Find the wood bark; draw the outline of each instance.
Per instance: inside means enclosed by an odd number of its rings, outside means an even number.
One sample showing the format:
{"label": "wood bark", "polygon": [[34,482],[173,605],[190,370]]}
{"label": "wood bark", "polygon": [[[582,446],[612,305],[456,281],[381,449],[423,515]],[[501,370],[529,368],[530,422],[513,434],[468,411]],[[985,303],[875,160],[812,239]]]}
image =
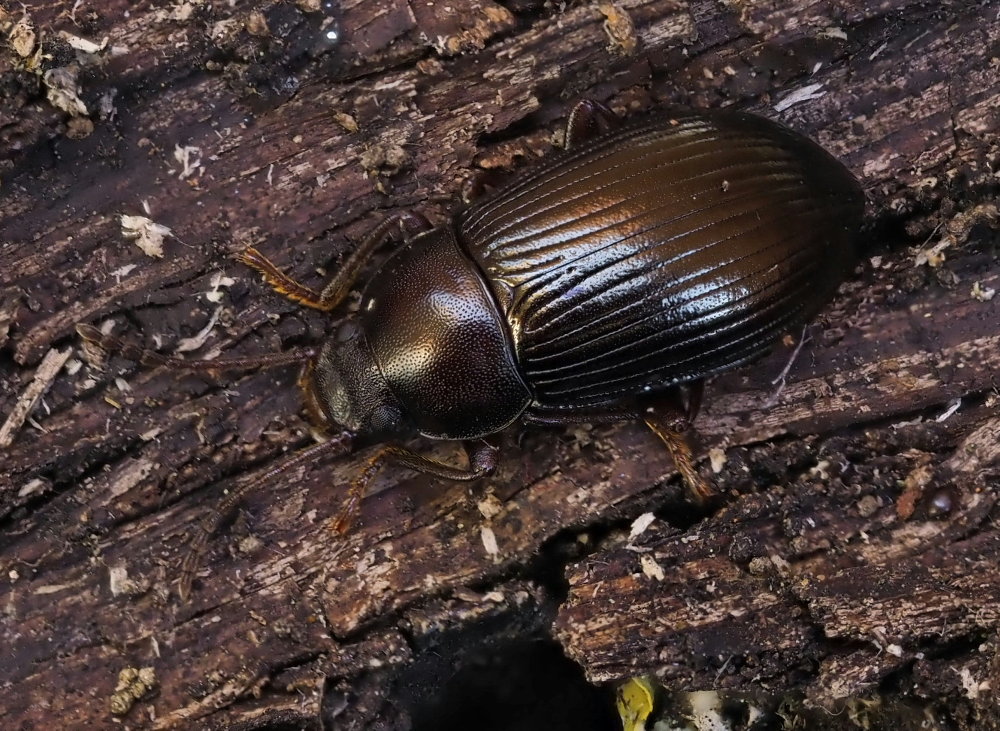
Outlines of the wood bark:
{"label": "wood bark", "polygon": [[[1000,165],[1000,6],[996,2],[633,0],[599,5],[457,0],[448,7],[389,0],[347,3],[186,0],[174,3],[32,1],[0,6],[0,327],[0,433],[1,724],[6,728],[81,727],[410,728],[406,686],[449,636],[471,644],[553,637],[595,682],[651,673],[671,690],[716,688],[799,700],[835,712],[849,699],[880,693],[885,705],[869,716],[891,726],[900,707],[920,707],[948,728],[997,728],[1000,531],[995,526],[1000,447],[1000,311],[996,198]],[[440,223],[474,170],[521,167],[555,148],[571,103],[587,96],[630,116],[677,102],[698,107],[736,106],[776,118],[818,140],[856,173],[871,199],[867,252],[854,277],[814,325],[786,375],[794,342],[752,367],[715,379],[697,428],[701,465],[725,497],[709,511],[688,507],[667,454],[640,425],[510,433],[497,476],[468,488],[394,469],[380,476],[354,533],[337,539],[327,525],[365,453],[286,474],[248,500],[231,528],[213,540],[190,603],[176,599],[177,568],[198,525],[224,492],[310,441],[290,369],[213,379],[111,360],[102,371],[85,361],[73,326],[114,322],[114,332],[164,352],[233,357],[318,341],[337,320],[304,311],[272,294],[231,257],[251,244],[314,287],[387,211],[416,208]],[[161,257],[123,228],[123,214],[164,226]],[[459,460],[453,446],[415,442],[417,448]]]}

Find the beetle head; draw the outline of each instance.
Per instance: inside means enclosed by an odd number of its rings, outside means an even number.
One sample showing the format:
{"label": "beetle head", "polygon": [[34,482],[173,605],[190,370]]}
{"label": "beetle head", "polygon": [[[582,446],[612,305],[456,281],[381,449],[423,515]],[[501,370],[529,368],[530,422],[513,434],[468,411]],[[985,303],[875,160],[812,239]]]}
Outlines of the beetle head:
{"label": "beetle head", "polygon": [[324,413],[329,420],[360,436],[382,438],[405,430],[403,408],[391,391],[374,358],[363,334],[352,317],[343,323],[335,334],[324,343],[318,355],[308,384]]}

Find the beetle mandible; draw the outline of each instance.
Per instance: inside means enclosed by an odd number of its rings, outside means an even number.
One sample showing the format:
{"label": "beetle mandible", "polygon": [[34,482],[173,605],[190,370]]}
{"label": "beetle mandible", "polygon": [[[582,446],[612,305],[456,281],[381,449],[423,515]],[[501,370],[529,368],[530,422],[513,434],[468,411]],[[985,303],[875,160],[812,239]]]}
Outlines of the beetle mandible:
{"label": "beetle mandible", "polygon": [[[609,108],[590,100],[576,105],[567,125],[565,150],[433,229],[420,214],[395,213],[374,229],[319,294],[288,277],[253,247],[239,257],[279,292],[303,305],[330,313],[342,302],[373,253],[398,230],[411,236],[380,267],[363,292],[361,308],[317,349],[225,361],[183,361],[140,351],[87,325],[78,327],[83,338],[103,348],[176,367],[218,370],[304,363],[303,394],[311,419],[331,436],[230,493],[195,540],[182,572],[181,595],[186,594],[201,549],[242,496],[279,473],[325,453],[346,453],[355,447],[380,444],[351,485],[334,525],[341,533],[349,526],[372,477],[386,461],[451,480],[473,480],[489,475],[498,463],[498,451],[484,439],[514,423],[545,424],[642,420],[666,443],[691,493],[700,499],[712,493],[695,468],[682,433],[698,413],[704,379],[763,355],[784,332],[813,318],[854,265],[864,206],[863,192],[850,172],[816,143],[774,122],[747,113],[672,110],[656,119],[621,126]],[[467,467],[444,464],[387,441],[417,433],[436,439],[463,440],[470,458]]]}

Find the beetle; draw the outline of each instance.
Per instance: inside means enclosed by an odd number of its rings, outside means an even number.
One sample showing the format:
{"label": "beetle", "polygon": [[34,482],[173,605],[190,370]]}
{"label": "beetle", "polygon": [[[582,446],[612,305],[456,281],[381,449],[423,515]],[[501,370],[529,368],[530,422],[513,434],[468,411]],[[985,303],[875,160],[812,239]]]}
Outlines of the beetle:
{"label": "beetle", "polygon": [[[376,250],[399,231],[405,236],[402,247],[383,262],[362,292],[361,308],[319,346],[295,352],[223,361],[185,361],[138,350],[85,324],[78,328],[85,340],[104,349],[176,367],[214,370],[305,363],[301,386],[310,419],[330,436],[229,494],[205,526],[187,557],[181,583],[185,595],[200,550],[243,495],[284,471],[324,453],[345,453],[356,447],[379,444],[351,484],[334,526],[341,533],[349,526],[372,477],[387,461],[450,480],[475,480],[489,475],[498,465],[498,450],[485,439],[514,423],[549,424],[643,420],[666,444],[692,495],[703,500],[713,492],[697,472],[683,434],[698,413],[705,378],[761,357],[784,333],[816,316],[855,264],[864,208],[863,190],[848,170],[813,141],[763,117],[741,112],[677,110],[621,127],[611,109],[590,100],[576,105],[567,124],[565,150],[434,228],[419,214],[402,212],[389,216],[368,235],[320,293],[294,281],[252,247],[238,257],[277,291],[304,306],[330,312],[339,306]],[[392,442],[413,434],[464,442],[470,459],[465,467],[438,462]]]}

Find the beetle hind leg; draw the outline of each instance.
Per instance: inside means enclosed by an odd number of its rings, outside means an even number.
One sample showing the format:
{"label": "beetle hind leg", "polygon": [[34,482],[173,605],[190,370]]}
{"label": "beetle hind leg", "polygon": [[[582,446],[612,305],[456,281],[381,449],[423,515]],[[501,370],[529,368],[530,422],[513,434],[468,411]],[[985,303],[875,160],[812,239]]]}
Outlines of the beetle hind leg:
{"label": "beetle hind leg", "polygon": [[695,465],[691,447],[687,440],[686,435],[700,408],[704,384],[701,380],[689,384],[686,404],[682,402],[680,389],[673,390],[645,409],[643,419],[646,424],[666,445],[676,466],[684,481],[690,497],[700,504],[704,504],[717,495],[716,491],[700,474]]}

